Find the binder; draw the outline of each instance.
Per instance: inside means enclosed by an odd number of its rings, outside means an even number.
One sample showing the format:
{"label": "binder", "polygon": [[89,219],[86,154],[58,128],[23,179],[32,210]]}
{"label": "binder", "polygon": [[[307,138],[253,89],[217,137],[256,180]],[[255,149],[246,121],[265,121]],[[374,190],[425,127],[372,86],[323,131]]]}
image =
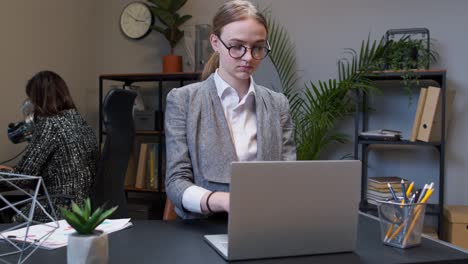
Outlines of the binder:
{"label": "binder", "polygon": [[421,88],[417,106],[413,125],[412,132],[410,139],[410,141],[415,142],[417,138],[422,117],[424,107],[427,95],[427,88]]}
{"label": "binder", "polygon": [[430,142],[433,130],[434,122],[441,122],[440,117],[438,121],[435,119],[437,111],[440,111],[440,104],[441,104],[440,100],[441,96],[440,97],[441,88],[429,86],[427,92],[427,94],[424,106],[418,133],[417,139],[426,142]]}
{"label": "binder", "polygon": [[[437,87],[429,87],[427,93],[426,99],[417,138],[419,140],[427,142],[441,142],[442,104],[442,100],[441,89]],[[456,91],[448,90],[446,92],[446,98],[445,125],[445,135],[447,135],[448,122],[450,118],[451,108]]]}
{"label": "binder", "polygon": [[[441,109],[442,109],[441,98],[440,99],[440,106],[436,114],[435,118],[436,122],[434,122],[432,129],[431,136],[429,140],[432,142],[440,142],[442,137],[441,136],[442,129],[441,124],[442,126],[441,117],[442,112]],[[447,132],[452,110],[452,107],[455,95],[455,90],[448,90],[447,88],[446,93],[445,115],[445,138],[447,138]]]}

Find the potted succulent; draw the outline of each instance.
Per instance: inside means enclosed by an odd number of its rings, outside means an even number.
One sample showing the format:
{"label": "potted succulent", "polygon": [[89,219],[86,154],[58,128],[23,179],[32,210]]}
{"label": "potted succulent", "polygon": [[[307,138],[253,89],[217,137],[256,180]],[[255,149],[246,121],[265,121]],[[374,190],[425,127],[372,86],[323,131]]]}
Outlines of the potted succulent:
{"label": "potted succulent", "polygon": [[151,27],[154,30],[159,32],[164,35],[169,42],[170,46],[170,55],[163,56],[163,72],[182,72],[182,57],[174,54],[174,49],[176,45],[184,36],[184,31],[180,30],[179,27],[191,18],[191,15],[186,15],[180,16],[177,12],[188,0],[148,0],[151,12],[161,22],[162,26],[156,25],[156,24]]}
{"label": "potted succulent", "polygon": [[72,202],[71,212],[61,207],[61,212],[64,218],[77,232],[68,236],[67,261],[68,264],[73,264],[108,263],[108,241],[107,234],[95,229],[100,224],[118,208],[116,207],[105,210],[100,207],[93,212],[92,213],[91,208],[90,198],[86,199],[84,208],[79,207],[76,203]]}

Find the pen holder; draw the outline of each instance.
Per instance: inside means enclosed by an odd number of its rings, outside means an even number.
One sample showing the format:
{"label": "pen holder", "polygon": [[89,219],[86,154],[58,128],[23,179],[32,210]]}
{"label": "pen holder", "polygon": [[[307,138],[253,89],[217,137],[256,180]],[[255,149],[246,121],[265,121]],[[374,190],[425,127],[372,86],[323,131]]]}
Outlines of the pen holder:
{"label": "pen holder", "polygon": [[411,204],[406,205],[389,202],[382,202],[378,207],[381,231],[381,239],[384,244],[400,248],[407,248],[416,246],[421,243],[421,236],[424,220],[426,205],[425,203]]}

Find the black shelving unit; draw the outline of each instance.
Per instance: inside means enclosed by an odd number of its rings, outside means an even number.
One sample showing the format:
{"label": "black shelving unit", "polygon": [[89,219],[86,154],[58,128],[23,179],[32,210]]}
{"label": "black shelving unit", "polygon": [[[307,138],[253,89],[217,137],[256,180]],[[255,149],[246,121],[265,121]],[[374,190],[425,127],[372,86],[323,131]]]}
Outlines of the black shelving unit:
{"label": "black shelving unit", "polygon": [[[145,73],[123,74],[105,74],[99,76],[99,145],[100,145],[106,133],[103,129],[103,104],[102,106],[103,98],[103,93],[104,81],[116,81],[122,83],[122,88],[129,86],[135,83],[148,82],[157,82],[158,98],[157,96],[158,106],[156,120],[156,127],[163,128],[163,102],[166,98],[163,98],[163,83],[170,81],[178,81],[180,85],[179,87],[183,86],[184,82],[193,81],[198,81],[201,75],[200,73],[190,72],[185,72],[183,73]],[[126,192],[157,192],[162,193],[163,179],[165,174],[162,170],[164,141],[165,142],[164,130],[158,130],[142,131],[136,130],[136,136],[156,136],[161,146],[158,150],[158,158],[157,165],[159,174],[157,178],[158,182],[158,190],[150,189],[126,188]]]}
{"label": "black shelving unit", "polygon": [[[355,123],[354,154],[355,158],[362,160],[361,197],[360,210],[365,212],[376,210],[376,206],[367,202],[367,183],[368,175],[367,171],[368,157],[368,153],[374,146],[390,146],[394,147],[404,146],[436,148],[439,154],[439,182],[438,187],[439,199],[438,204],[427,204],[426,214],[438,216],[438,227],[437,231],[440,238],[441,236],[441,226],[443,218],[444,192],[445,166],[445,153],[446,149],[445,142],[445,121],[446,99],[446,70],[414,70],[414,74],[419,81],[435,81],[441,90],[441,107],[442,112],[441,119],[441,142],[424,142],[418,141],[414,142],[407,140],[390,141],[368,140],[359,139],[360,132],[369,130],[368,94],[364,93],[356,92],[356,110],[354,119]],[[373,81],[402,81],[402,75],[405,73],[401,71],[385,71],[372,74],[365,76]]]}

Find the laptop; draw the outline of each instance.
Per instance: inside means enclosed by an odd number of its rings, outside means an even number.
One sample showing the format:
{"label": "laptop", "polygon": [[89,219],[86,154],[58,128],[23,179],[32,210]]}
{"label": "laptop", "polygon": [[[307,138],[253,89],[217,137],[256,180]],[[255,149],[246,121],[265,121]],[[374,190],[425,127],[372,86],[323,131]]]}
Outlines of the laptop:
{"label": "laptop", "polygon": [[214,235],[205,235],[204,239],[223,257],[227,260],[241,260],[344,252],[349,252],[355,250],[356,242],[361,180],[361,162],[357,160],[329,160],[325,161],[267,161],[233,162],[230,189],[230,212],[228,218],[228,234]]}

